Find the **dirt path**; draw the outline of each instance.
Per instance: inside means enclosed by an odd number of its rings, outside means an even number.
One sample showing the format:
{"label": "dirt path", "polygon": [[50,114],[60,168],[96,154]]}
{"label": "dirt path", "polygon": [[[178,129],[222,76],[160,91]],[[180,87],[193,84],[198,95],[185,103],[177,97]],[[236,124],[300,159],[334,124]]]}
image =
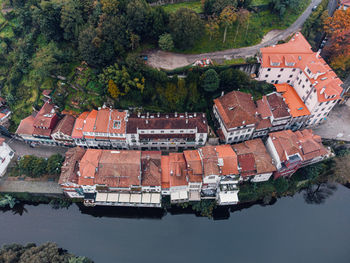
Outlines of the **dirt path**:
{"label": "dirt path", "polygon": [[184,54],[168,52],[157,50],[150,51],[147,53],[148,57],[148,61],[147,64],[155,68],[160,68],[170,70],[177,68],[186,66],[193,63],[197,60],[205,58],[218,59],[223,59],[244,58],[253,56],[259,52],[260,48],[267,46],[270,46],[277,43],[279,40],[283,40],[294,33],[300,30],[303,24],[312,12],[312,8],[316,5],[320,4],[322,0],[312,0],[310,4],[307,8],[292,25],[288,28],[284,30],[272,30],[265,36],[260,44],[253,46],[235,49],[230,49],[221,51],[198,54]]}

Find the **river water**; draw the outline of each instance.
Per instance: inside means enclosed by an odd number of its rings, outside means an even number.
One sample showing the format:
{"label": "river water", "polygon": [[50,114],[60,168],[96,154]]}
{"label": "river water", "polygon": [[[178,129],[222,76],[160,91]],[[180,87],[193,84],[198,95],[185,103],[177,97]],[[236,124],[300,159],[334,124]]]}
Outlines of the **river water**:
{"label": "river water", "polygon": [[53,241],[74,254],[87,256],[98,262],[134,263],[147,262],[202,262],[224,262],[253,263],[257,262],[300,263],[350,263],[350,190],[342,186],[338,186],[337,190],[321,204],[306,204],[303,194],[280,199],[274,204],[270,206],[255,205],[249,208],[238,211],[216,213],[221,220],[214,220],[195,216],[194,214],[175,211],[166,214],[161,211],[122,209],[82,209],[73,204],[70,208],[56,210],[47,205],[26,205],[18,211],[0,211],[0,245],[13,242],[20,243],[35,242],[39,244],[48,241]]}

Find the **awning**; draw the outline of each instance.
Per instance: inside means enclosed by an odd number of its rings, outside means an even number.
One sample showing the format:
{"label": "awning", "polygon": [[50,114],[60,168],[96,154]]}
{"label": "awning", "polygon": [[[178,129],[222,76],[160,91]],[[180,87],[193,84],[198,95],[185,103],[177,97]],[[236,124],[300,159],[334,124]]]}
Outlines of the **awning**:
{"label": "awning", "polygon": [[101,193],[97,192],[95,200],[97,202],[106,202],[107,200],[107,198],[108,194],[106,193]]}

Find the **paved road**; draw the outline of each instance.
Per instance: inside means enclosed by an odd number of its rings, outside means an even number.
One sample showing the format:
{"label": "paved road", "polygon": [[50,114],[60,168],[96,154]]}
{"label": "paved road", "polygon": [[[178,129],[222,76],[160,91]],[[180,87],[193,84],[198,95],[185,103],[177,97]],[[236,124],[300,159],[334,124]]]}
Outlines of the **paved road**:
{"label": "paved road", "polygon": [[47,158],[54,154],[58,153],[64,155],[68,148],[55,146],[38,146],[34,148],[31,147],[27,144],[21,141],[17,140],[10,139],[6,139],[6,141],[9,145],[15,152],[18,156],[29,155],[34,155],[40,157]]}
{"label": "paved road", "polygon": [[320,4],[322,0],[312,0],[311,3],[301,16],[287,29],[283,30],[276,34],[270,39],[257,45],[243,48],[234,49],[230,49],[222,51],[198,54],[183,54],[168,52],[158,50],[147,52],[148,60],[147,64],[153,67],[157,68],[161,68],[169,70],[188,65],[200,59],[206,58],[217,59],[226,59],[251,57],[258,53],[261,47],[270,46],[277,43],[279,40],[283,40],[292,34],[300,30],[303,24],[312,12],[313,6]]}
{"label": "paved road", "polygon": [[326,122],[318,127],[313,129],[315,134],[317,134],[326,139],[332,139],[346,141],[350,141],[350,99],[346,104],[342,105],[337,105],[331,112]]}

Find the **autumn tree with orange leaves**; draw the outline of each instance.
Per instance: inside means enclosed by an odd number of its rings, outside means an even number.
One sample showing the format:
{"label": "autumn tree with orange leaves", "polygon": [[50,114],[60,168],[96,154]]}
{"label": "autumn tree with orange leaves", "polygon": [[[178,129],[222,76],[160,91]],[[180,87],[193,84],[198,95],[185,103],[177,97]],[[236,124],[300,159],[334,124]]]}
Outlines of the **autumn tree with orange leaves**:
{"label": "autumn tree with orange leaves", "polygon": [[324,52],[330,60],[331,65],[335,70],[340,69],[346,72],[350,67],[350,9],[344,10],[338,9],[340,10],[335,11],[333,17],[329,17],[324,20],[324,29],[329,37],[329,44],[325,47]]}

